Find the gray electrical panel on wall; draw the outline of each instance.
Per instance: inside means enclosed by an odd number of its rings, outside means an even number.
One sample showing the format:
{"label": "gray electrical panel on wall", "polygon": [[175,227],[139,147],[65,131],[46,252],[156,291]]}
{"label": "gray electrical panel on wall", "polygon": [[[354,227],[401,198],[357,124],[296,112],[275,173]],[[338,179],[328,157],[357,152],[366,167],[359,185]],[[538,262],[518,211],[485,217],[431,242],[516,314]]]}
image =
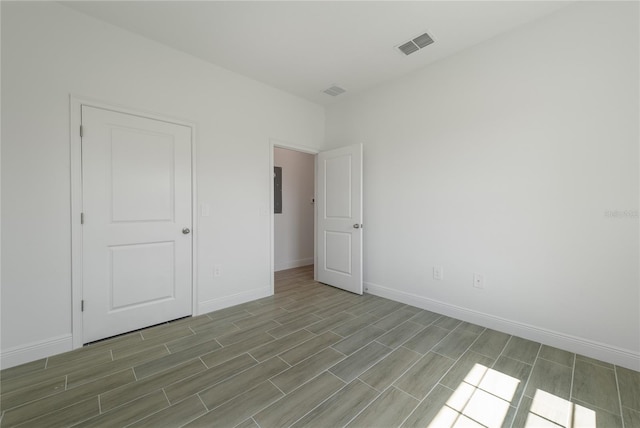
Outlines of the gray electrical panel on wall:
{"label": "gray electrical panel on wall", "polygon": [[274,214],[282,214],[282,167],[274,167]]}

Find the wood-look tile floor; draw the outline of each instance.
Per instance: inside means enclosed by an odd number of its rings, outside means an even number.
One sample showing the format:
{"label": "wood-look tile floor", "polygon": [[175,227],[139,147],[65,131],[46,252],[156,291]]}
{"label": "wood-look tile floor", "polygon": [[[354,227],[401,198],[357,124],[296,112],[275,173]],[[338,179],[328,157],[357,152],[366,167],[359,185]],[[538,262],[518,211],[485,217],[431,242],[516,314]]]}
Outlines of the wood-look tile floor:
{"label": "wood-look tile floor", "polygon": [[640,427],[640,373],[371,295],[357,296],[313,281],[310,266],[276,273],[276,295],[197,317],[183,319],[86,346],[77,350],[1,371],[1,426],[209,427],[311,427],[482,426],[491,427],[556,426]]}

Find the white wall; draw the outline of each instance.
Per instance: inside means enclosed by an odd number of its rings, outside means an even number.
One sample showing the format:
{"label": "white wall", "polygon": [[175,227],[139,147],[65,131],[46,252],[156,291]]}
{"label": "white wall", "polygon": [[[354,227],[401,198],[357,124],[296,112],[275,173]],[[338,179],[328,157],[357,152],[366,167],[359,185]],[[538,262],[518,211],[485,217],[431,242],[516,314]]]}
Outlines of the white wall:
{"label": "white wall", "polygon": [[[635,368],[640,369],[639,221],[637,215],[639,207],[639,43],[638,4],[634,2],[584,2],[457,54],[412,75],[335,104],[327,109],[326,137],[330,147],[364,142],[365,241],[364,256],[366,285],[371,292],[429,308]],[[485,274],[486,284],[484,291],[472,287],[473,273]],[[444,281],[433,281],[432,266],[444,266]],[[631,211],[628,217],[606,217],[606,211]]]}
{"label": "white wall", "polygon": [[315,156],[307,153],[275,147],[274,152],[274,166],[282,167],[283,181],[282,199],[283,209],[281,214],[274,214],[274,267],[276,271],[313,264],[314,248],[314,207],[311,200],[314,196],[315,164]]}
{"label": "white wall", "polygon": [[[273,177],[269,170],[271,138],[296,142],[301,145],[318,148],[323,144],[324,113],[321,107],[83,15],[53,2],[2,2],[2,363],[4,367],[40,356],[69,349],[71,342],[70,173],[69,95],[73,94],[194,122],[197,127],[197,195],[199,203],[211,204],[211,216],[199,218],[197,272],[198,311],[203,312],[265,295],[271,291],[269,189]],[[223,276],[213,279],[213,264],[222,265]]]}

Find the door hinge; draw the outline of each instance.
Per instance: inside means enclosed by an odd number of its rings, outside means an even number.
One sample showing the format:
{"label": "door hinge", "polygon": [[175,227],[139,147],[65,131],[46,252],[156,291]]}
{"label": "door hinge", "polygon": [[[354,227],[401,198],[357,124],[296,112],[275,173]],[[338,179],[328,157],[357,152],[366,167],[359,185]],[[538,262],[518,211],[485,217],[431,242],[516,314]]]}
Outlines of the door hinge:
{"label": "door hinge", "polygon": [[84,300],[81,300],[81,310],[83,313],[84,309],[85,304],[84,306]]}
{"label": "door hinge", "polygon": [[84,213],[81,213],[80,216],[80,220],[81,224],[84,224]]}
{"label": "door hinge", "polygon": [[80,132],[80,136],[82,139],[83,135],[83,127],[84,126],[80,125],[79,134]]}

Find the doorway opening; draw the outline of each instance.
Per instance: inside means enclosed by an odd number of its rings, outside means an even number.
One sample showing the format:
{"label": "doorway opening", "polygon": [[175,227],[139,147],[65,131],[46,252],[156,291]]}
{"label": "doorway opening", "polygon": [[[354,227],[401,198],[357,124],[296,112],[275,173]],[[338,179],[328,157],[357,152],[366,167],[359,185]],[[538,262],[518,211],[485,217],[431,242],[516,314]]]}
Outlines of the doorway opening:
{"label": "doorway opening", "polygon": [[[319,152],[271,141],[269,182],[271,215],[271,291],[274,292],[274,273],[311,264],[310,254],[313,250],[313,272],[315,281],[358,294],[363,294],[362,255],[362,143]],[[287,219],[288,205],[288,187],[299,185],[303,180],[309,184],[296,194],[299,206],[313,212],[313,222],[311,227],[302,227],[303,221]],[[311,155],[306,167],[289,167],[281,161],[280,154],[292,156]],[[274,184],[275,177],[281,178],[282,201],[276,204]],[[305,169],[308,175],[303,179],[287,173],[288,169],[295,170]],[[290,245],[297,240],[307,243],[301,246]],[[307,248],[301,252],[289,251],[293,248],[298,249]],[[281,167],[276,177],[275,171],[276,166]],[[313,182],[313,193],[309,192]]]}
{"label": "doorway opening", "polygon": [[314,263],[315,233],[315,212],[314,208],[315,178],[315,154],[286,147],[274,145],[273,150],[274,183],[273,190],[273,273],[280,272],[290,269],[304,267],[312,267]]}

